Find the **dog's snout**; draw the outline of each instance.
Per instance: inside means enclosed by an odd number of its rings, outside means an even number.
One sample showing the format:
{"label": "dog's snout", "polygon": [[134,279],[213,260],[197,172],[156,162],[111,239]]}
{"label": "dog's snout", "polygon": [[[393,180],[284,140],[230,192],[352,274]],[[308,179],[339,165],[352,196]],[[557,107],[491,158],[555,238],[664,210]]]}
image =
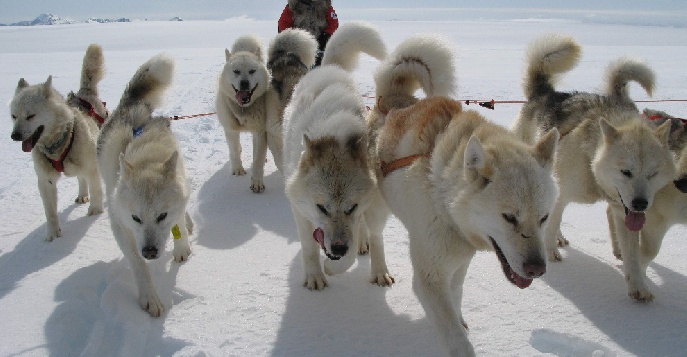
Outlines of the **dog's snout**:
{"label": "dog's snout", "polygon": [[250,88],[250,84],[248,80],[241,80],[239,84],[240,88],[240,90],[245,91],[249,90]]}
{"label": "dog's snout", "polygon": [[16,131],[13,131],[11,135],[11,139],[15,141],[21,141],[21,137],[22,138],[20,133]]}
{"label": "dog's snout", "polygon": [[523,266],[524,271],[528,278],[536,278],[540,277],[545,274],[546,270],[546,264],[544,260],[537,259],[537,260],[525,262]]}
{"label": "dog's snout", "polygon": [[150,260],[159,258],[158,257],[158,251],[157,247],[153,246],[145,246],[142,250],[142,254],[144,258]]}
{"label": "dog's snout", "polygon": [[331,251],[333,255],[340,256],[344,256],[346,253],[348,249],[348,245],[340,241],[336,241],[331,243]]}
{"label": "dog's snout", "polygon": [[632,210],[636,212],[641,212],[647,209],[648,205],[648,201],[644,198],[636,198],[631,201],[632,209]]}

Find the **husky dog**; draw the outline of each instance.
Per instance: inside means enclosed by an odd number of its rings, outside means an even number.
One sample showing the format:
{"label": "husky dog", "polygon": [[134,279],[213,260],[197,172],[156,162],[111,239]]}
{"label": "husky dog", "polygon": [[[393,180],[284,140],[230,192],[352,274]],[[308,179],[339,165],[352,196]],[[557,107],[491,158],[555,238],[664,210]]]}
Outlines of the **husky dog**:
{"label": "husky dog", "polygon": [[[67,177],[74,176],[78,177],[79,191],[75,203],[89,203],[88,216],[103,213],[103,197],[99,171],[96,161],[96,142],[98,134],[98,124],[76,108],[69,105],[65,99],[52,85],[52,76],[49,76],[46,82],[31,86],[23,78],[19,80],[14,97],[11,103],[11,114],[14,125],[11,136],[12,140],[21,141],[23,151],[32,153],[35,171],[38,177],[38,187],[43,204],[47,221],[47,242],[62,235],[57,215],[57,181],[63,172]],[[104,74],[104,64],[101,46],[90,44],[84,57],[80,93],[88,93],[94,101],[99,102],[97,86]]]}
{"label": "husky dog", "polygon": [[179,144],[170,127],[169,120],[163,117],[153,117],[152,112],[161,103],[163,91],[171,84],[174,65],[173,59],[164,55],[159,55],[150,59],[139,68],[125,89],[119,104],[105,124],[98,139],[98,163],[102,173],[108,198],[110,222],[114,237],[132,267],[139,292],[139,305],[151,315],[157,317],[163,313],[164,308],[155,288],[145,259],[156,259],[164,249],[172,228],[179,230],[174,237],[173,255],[176,262],[186,261],[191,253],[188,237],[192,233],[193,224],[186,210],[189,192],[183,158],[179,151]]}
{"label": "husky dog", "polygon": [[641,116],[628,94],[627,83],[635,80],[650,94],[654,86],[654,73],[644,63],[630,58],[623,58],[614,62],[607,68],[605,94],[597,94],[578,92],[567,93],[555,91],[554,82],[556,76],[571,69],[577,64],[580,54],[580,47],[572,38],[558,35],[550,35],[539,38],[530,44],[527,57],[527,68],[523,86],[528,101],[523,107],[512,129],[527,142],[533,141],[537,136],[557,128],[563,137],[557,151],[556,164],[556,174],[559,181],[560,193],[547,227],[546,240],[549,260],[556,261],[563,259],[556,244],[566,245],[567,241],[559,230],[564,209],[569,202],[590,203],[605,200],[609,202],[615,218],[614,227],[628,231],[628,235],[618,235],[630,239],[630,232],[635,238],[645,221],[645,212],[652,204],[656,192],[672,180],[675,174],[674,162],[668,147],[671,123],[667,122],[654,130]]}
{"label": "husky dog", "polygon": [[371,257],[371,282],[385,287],[395,282],[387,269],[383,249],[382,232],[388,213],[384,207],[374,206],[379,200],[373,169],[368,165],[365,125],[365,108],[356,85],[349,72],[355,68],[359,53],[363,52],[381,60],[386,56],[386,48],[377,29],[365,23],[351,22],[339,28],[332,37],[326,49],[321,66],[309,72],[298,83],[284,115],[284,167],[286,194],[290,201],[301,243],[305,274],[304,286],[311,290],[320,290],[328,285],[320,264],[319,249],[323,249],[327,257],[324,263],[324,272],[331,275],[343,272],[352,265],[358,252],[361,237],[369,235],[369,246]]}
{"label": "husky dog", "polygon": [[[264,192],[264,167],[268,146],[271,151],[278,169],[282,170],[282,130],[281,123],[284,109],[297,82],[314,63],[317,43],[313,36],[302,30],[287,30],[277,35],[269,47],[269,61],[267,65],[262,56],[263,49],[258,38],[254,36],[244,36],[237,39],[233,45],[231,52],[226,49],[226,63],[219,77],[216,103],[217,115],[224,129],[229,149],[233,175],[242,175],[246,173],[241,161],[240,131],[252,132],[253,146],[253,157],[251,190],[256,193]],[[274,79],[270,80],[270,68]]]}
{"label": "husky dog", "polygon": [[[440,336],[452,356],[474,356],[474,351],[467,337],[467,326],[461,314],[462,286],[470,261],[477,250],[495,250],[507,279],[520,288],[525,288],[546,271],[546,256],[543,239],[543,229],[555,201],[557,190],[552,174],[553,161],[558,135],[554,129],[533,147],[524,144],[503,128],[491,123],[473,111],[463,112],[460,103],[436,94],[452,91],[454,82],[453,65],[436,66],[443,63],[452,63],[452,52],[442,49],[434,39],[401,44],[400,54],[405,46],[411,52],[395,66],[387,61],[376,75],[378,107],[384,107],[384,97],[394,93],[389,88],[398,87],[396,92],[405,94],[399,102],[402,108],[389,111],[378,131],[377,146],[379,184],[386,202],[409,232],[411,261],[413,266],[413,288],[429,318],[434,321]],[[409,98],[419,84],[428,96],[423,100]],[[417,48],[428,47],[426,51],[412,50],[410,44]]]}

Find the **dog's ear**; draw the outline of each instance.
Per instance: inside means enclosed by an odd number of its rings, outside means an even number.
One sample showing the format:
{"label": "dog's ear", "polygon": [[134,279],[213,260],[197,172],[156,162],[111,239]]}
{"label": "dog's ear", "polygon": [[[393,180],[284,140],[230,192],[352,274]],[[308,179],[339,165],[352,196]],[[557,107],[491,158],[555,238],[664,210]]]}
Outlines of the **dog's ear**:
{"label": "dog's ear", "polygon": [[560,136],[558,131],[555,127],[554,129],[548,132],[535,144],[534,149],[534,157],[542,166],[548,170],[552,169],[555,157],[558,142]]}
{"label": "dog's ear", "polygon": [[43,85],[42,88],[43,88],[43,92],[46,98],[50,97],[50,96],[52,92],[52,75],[49,75],[46,81]]}
{"label": "dog's ear", "polygon": [[231,53],[228,49],[225,48],[225,56],[227,63],[231,57],[232,54]]}
{"label": "dog's ear", "polygon": [[654,135],[665,147],[669,147],[670,136],[671,132],[672,122],[671,120],[666,120],[666,122],[665,122],[661,125],[654,131]]}
{"label": "dog's ear", "polygon": [[122,176],[125,180],[129,180],[132,177],[134,168],[130,163],[125,160],[125,158],[124,153],[120,153],[119,162],[120,160],[120,171]]}
{"label": "dog's ear", "polygon": [[604,136],[605,142],[609,143],[613,142],[618,139],[620,135],[617,129],[610,124],[605,118],[599,118],[599,120],[598,120],[602,133]]}
{"label": "dog's ear", "polygon": [[477,136],[472,135],[467,143],[466,148],[464,154],[464,165],[465,169],[472,170],[479,170],[484,168],[486,159],[485,158],[485,153],[481,143]]}
{"label": "dog's ear", "polygon": [[367,162],[366,149],[367,145],[366,144],[366,137],[363,135],[351,135],[346,142],[346,147],[348,151],[354,160],[361,160],[366,163]]}
{"label": "dog's ear", "polygon": [[168,178],[173,177],[175,177],[178,158],[179,155],[178,150],[175,150],[169,159],[164,163],[163,170],[163,175]]}
{"label": "dog's ear", "polygon": [[17,89],[16,87],[15,94],[16,94],[20,92],[23,89],[29,86],[29,84],[24,78],[20,78],[20,79],[18,82]]}

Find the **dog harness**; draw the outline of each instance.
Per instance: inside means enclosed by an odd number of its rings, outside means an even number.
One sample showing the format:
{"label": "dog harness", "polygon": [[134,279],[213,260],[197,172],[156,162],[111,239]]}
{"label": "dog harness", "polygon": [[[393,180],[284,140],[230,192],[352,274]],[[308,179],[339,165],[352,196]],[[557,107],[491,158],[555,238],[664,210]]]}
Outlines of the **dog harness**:
{"label": "dog harness", "polygon": [[[87,114],[93,118],[98,122],[98,126],[101,127],[104,123],[106,119],[98,114],[95,110],[94,106],[88,101],[81,97],[77,97],[81,104],[88,110]],[[103,106],[105,106],[107,102],[102,102]]]}
{"label": "dog harness", "polygon": [[74,141],[75,135],[75,131],[72,127],[71,133],[71,137],[65,149],[57,160],[52,159],[46,155],[46,157],[56,171],[60,173],[64,173],[64,161],[70,150]]}
{"label": "dog harness", "polygon": [[392,172],[398,169],[406,167],[412,164],[416,160],[422,157],[429,158],[429,154],[417,154],[413,155],[394,160],[389,163],[382,161],[381,164],[381,169],[383,177],[385,177]]}

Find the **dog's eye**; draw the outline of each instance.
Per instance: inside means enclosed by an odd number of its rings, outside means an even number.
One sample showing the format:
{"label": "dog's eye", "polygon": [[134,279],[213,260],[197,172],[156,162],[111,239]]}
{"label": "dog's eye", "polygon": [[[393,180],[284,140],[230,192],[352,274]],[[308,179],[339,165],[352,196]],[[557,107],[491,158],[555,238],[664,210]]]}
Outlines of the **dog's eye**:
{"label": "dog's eye", "polygon": [[319,204],[317,204],[317,207],[325,216],[329,216],[329,214],[325,207],[323,205]]}
{"label": "dog's eye", "polygon": [[132,219],[136,222],[140,224],[142,223],[141,219],[137,216],[136,215],[132,215]]}
{"label": "dog's eye", "polygon": [[239,70],[235,70],[232,72],[236,75],[240,75],[240,71]]}
{"label": "dog's eye", "polygon": [[17,118],[17,116],[15,115],[11,115],[12,119],[16,120]]}
{"label": "dog's eye", "polygon": [[515,226],[516,225],[518,224],[516,217],[514,215],[503,213],[502,215],[505,220],[509,223]]}
{"label": "dog's eye", "polygon": [[545,216],[541,218],[539,222],[540,226],[544,224],[548,218],[549,217],[548,214],[546,215]]}
{"label": "dog's eye", "polygon": [[625,176],[629,178],[632,178],[633,176],[631,171],[627,170],[621,170],[621,173]]}
{"label": "dog's eye", "polygon": [[347,215],[351,215],[356,209],[358,205],[356,204],[354,204],[349,210],[345,211],[346,216]]}
{"label": "dog's eye", "polygon": [[255,73],[257,71],[255,69],[251,69],[250,71],[249,69],[249,74],[251,74],[251,75]]}
{"label": "dog's eye", "polygon": [[157,217],[157,223],[159,223],[164,220],[167,216],[167,213],[166,212],[161,214]]}
{"label": "dog's eye", "polygon": [[647,179],[649,179],[649,180],[657,176],[658,172],[655,172],[653,173],[648,176],[647,175]]}
{"label": "dog's eye", "polygon": [[29,120],[30,120],[35,117],[35,114],[30,114],[32,115],[28,115],[26,119]]}

